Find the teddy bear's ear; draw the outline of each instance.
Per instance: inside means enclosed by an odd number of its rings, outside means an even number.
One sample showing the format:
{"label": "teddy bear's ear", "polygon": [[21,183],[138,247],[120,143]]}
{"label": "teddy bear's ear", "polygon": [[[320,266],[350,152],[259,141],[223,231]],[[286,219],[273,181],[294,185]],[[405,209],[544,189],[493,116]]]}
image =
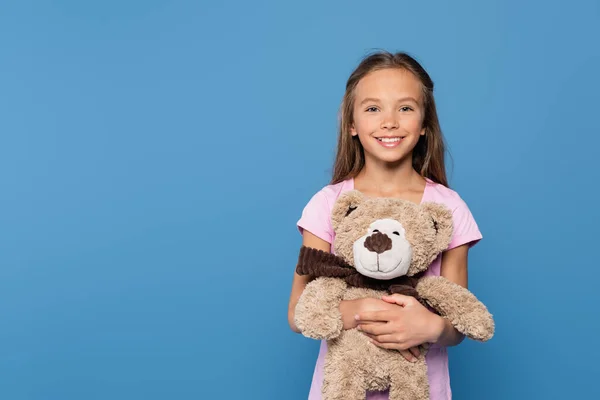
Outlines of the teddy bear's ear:
{"label": "teddy bear's ear", "polygon": [[334,231],[335,231],[344,218],[356,209],[362,203],[364,199],[364,195],[357,190],[353,190],[346,192],[339,196],[333,207],[332,214],[332,224]]}
{"label": "teddy bear's ear", "polygon": [[422,208],[427,214],[431,218],[431,222],[436,232],[435,242],[434,240],[435,248],[434,250],[436,255],[447,249],[451,241],[453,233],[453,219],[451,210],[443,204],[430,202],[422,204]]}

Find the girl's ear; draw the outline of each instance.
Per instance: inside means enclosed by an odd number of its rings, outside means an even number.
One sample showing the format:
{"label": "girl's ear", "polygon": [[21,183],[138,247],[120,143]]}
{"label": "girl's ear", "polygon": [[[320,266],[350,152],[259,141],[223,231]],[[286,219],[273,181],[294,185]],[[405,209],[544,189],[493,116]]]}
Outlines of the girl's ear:
{"label": "girl's ear", "polygon": [[351,213],[357,209],[359,205],[364,201],[364,195],[360,191],[356,190],[352,190],[341,194],[333,206],[332,215],[332,224],[334,231],[336,231],[341,222]]}
{"label": "girl's ear", "polygon": [[426,214],[435,231],[434,248],[433,250],[435,255],[436,255],[446,250],[452,240],[453,230],[453,222],[452,213],[450,209],[444,205],[439,203],[428,202],[421,205],[422,209]]}
{"label": "girl's ear", "polygon": [[350,127],[350,132],[352,136],[356,136],[357,134],[354,124],[351,124]]}

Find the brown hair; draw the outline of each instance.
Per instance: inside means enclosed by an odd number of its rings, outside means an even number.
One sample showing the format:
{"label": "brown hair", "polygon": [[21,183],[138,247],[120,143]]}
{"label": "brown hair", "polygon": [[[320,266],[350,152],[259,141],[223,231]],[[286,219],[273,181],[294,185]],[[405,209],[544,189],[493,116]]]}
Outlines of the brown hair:
{"label": "brown hair", "polygon": [[364,168],[365,161],[364,150],[357,136],[352,136],[350,131],[353,121],[354,91],[359,81],[368,74],[374,71],[389,68],[396,68],[408,71],[415,75],[422,83],[425,114],[423,124],[425,135],[420,137],[418,142],[413,151],[413,168],[424,177],[428,178],[437,183],[448,186],[444,162],[445,152],[445,145],[437,114],[433,92],[434,84],[427,72],[415,59],[406,53],[400,52],[393,54],[386,51],[379,51],[364,58],[350,76],[347,82],[344,97],[340,108],[337,152],[334,164],[331,185],[356,176]]}

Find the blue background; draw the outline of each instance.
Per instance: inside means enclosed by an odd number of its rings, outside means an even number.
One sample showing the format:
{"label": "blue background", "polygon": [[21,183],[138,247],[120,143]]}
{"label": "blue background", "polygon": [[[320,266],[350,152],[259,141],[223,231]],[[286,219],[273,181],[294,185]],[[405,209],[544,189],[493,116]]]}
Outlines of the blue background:
{"label": "blue background", "polygon": [[449,164],[451,186],[467,201],[486,238],[470,252],[470,287],[495,313],[498,334],[487,344],[468,342],[450,350],[452,388],[456,399],[532,399],[599,398],[597,324],[599,297],[597,290],[598,181],[600,62],[600,7],[597,1],[489,2],[338,2],[38,1],[20,0],[0,4],[0,397],[4,400],[37,399],[306,399],[319,344],[289,331],[286,307],[300,239],[295,224],[310,196],[329,181],[336,137],[337,112],[347,77],[362,57],[374,49],[406,50],[420,60],[435,80],[440,119],[454,162]]}

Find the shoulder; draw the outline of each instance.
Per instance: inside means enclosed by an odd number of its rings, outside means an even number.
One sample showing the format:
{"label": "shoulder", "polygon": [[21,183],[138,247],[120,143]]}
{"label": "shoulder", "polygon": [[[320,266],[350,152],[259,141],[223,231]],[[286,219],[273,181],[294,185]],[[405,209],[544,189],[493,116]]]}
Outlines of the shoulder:
{"label": "shoulder", "polygon": [[300,234],[305,229],[324,240],[331,243],[333,239],[333,229],[331,225],[331,213],[335,202],[340,195],[344,192],[352,189],[353,184],[352,180],[346,180],[339,183],[326,185],[312,195],[303,209],[301,217],[297,224]]}
{"label": "shoulder", "polygon": [[453,239],[449,249],[462,244],[469,243],[471,246],[480,241],[482,237],[479,227],[468,205],[458,192],[443,185],[436,183],[430,182],[430,191],[426,201],[429,201],[443,204],[452,211],[454,227]]}
{"label": "shoulder", "polygon": [[428,183],[430,188],[428,199],[430,201],[436,202],[444,204],[450,208],[453,209],[465,202],[461,197],[456,191],[441,184],[429,181]]}
{"label": "shoulder", "polygon": [[350,190],[352,187],[352,180],[346,180],[339,183],[326,185],[313,194],[308,203],[307,206],[312,205],[317,205],[326,208],[331,211],[335,202],[340,195],[346,191]]}
{"label": "shoulder", "polygon": [[353,180],[349,179],[335,184],[330,184],[325,186],[318,191],[315,195],[325,200],[330,204],[331,208],[339,196],[346,191],[352,189],[352,181]]}

